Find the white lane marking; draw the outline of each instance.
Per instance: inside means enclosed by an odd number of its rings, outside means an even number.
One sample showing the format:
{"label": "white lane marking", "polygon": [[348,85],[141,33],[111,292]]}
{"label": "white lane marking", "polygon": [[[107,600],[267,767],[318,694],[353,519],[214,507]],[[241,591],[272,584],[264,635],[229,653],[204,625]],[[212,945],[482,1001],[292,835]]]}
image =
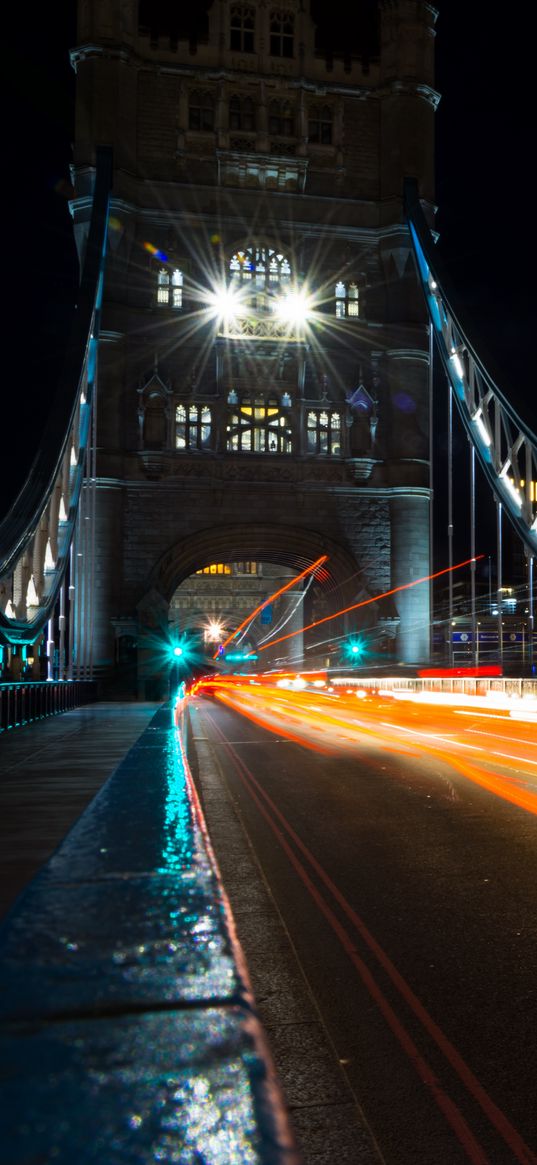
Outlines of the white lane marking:
{"label": "white lane marking", "polygon": [[[467,732],[471,732],[477,734],[489,736],[495,739],[506,741],[506,737],[499,734],[484,731],[484,730],[470,728],[465,730]],[[509,737],[509,743],[520,743],[532,747],[537,747],[537,740],[528,740],[521,738],[515,738]]]}
{"label": "white lane marking", "polygon": [[534,761],[523,756],[495,751],[494,752],[491,758],[491,761],[498,757],[502,757],[507,759],[514,760],[521,762],[525,764],[530,764],[537,767],[537,760]]}
{"label": "white lane marking", "polygon": [[406,728],[400,725],[394,724],[387,722],[381,722],[384,726],[411,734],[416,736],[420,736],[433,741],[445,743],[451,746],[463,747],[471,750],[483,752],[487,750],[479,746],[474,746],[466,742],[444,737],[433,733],[420,732],[415,729]]}
{"label": "white lane marking", "polygon": [[[382,722],[386,727],[395,728],[410,733],[414,735],[423,736],[434,741],[442,742],[452,746],[457,746],[477,751],[488,752],[488,750],[478,746],[474,746],[464,741],[459,741],[439,736],[429,733],[420,733],[415,730],[406,728],[386,722]],[[491,761],[497,757],[501,757],[523,763],[537,766],[537,761],[529,760],[528,758],[506,753],[495,751]],[[522,773],[523,775],[523,770],[516,770]]]}
{"label": "white lane marking", "polygon": [[502,715],[486,712],[473,711],[468,709],[452,708],[453,713],[462,715],[479,717],[489,719],[497,719],[502,721],[505,723],[510,723],[510,719],[509,715]]}

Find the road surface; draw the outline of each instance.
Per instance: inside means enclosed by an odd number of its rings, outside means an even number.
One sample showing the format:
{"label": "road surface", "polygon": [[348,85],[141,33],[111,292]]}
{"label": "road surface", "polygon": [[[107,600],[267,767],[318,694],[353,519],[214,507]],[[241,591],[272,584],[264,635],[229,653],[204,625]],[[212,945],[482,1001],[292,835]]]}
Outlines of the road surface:
{"label": "road surface", "polygon": [[211,698],[194,696],[194,715],[210,743],[223,781],[267,881],[339,1061],[387,1165],[435,1165],[537,1162],[537,728],[531,715],[520,720],[503,709],[467,704],[459,707],[334,693],[267,688],[244,679],[224,686]]}

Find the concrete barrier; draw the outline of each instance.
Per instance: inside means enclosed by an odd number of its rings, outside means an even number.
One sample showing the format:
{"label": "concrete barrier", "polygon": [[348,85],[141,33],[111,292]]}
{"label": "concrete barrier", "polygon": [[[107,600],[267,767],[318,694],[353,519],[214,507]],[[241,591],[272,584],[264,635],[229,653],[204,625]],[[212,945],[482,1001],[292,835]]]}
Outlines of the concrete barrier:
{"label": "concrete barrier", "polygon": [[14,1165],[48,1161],[66,1165],[119,1165],[162,1162],[190,1165],[298,1165],[298,1157],[223,890],[172,709],[163,706],[43,869],[21,896],[0,931],[0,1003],[5,1125],[0,1135],[0,1161]]}

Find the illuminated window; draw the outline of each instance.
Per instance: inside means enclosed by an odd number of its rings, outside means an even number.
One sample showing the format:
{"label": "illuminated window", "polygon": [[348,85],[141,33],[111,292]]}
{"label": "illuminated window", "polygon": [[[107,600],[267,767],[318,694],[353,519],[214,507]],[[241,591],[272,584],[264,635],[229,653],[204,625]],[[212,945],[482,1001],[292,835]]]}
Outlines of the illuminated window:
{"label": "illuminated window", "polygon": [[229,127],[231,131],[242,131],[247,132],[255,130],[255,107],[253,101],[250,97],[243,97],[235,95],[230,98],[229,107]]}
{"label": "illuminated window", "polygon": [[341,413],[327,410],[308,411],[307,418],[307,451],[311,453],[337,456],[341,454]]}
{"label": "illuminated window", "polygon": [[157,278],[157,304],[160,306],[168,306],[179,311],[183,306],[183,273],[178,269],[169,270],[163,267],[158,271]]}
{"label": "illuminated window", "polygon": [[245,5],[233,5],[231,8],[230,31],[230,48],[233,51],[248,52],[254,52],[255,13],[253,8]]}
{"label": "illuminated window", "polygon": [[292,429],[289,415],[276,398],[252,397],[246,396],[241,399],[239,407],[229,411],[226,436],[226,447],[229,452],[245,452],[287,454],[292,452]]}
{"label": "illuminated window", "polygon": [[189,130],[206,132],[214,130],[214,99],[211,92],[195,90],[190,93],[189,104]]}
{"label": "illuminated window", "polygon": [[332,142],[332,112],[329,106],[312,106],[309,111],[308,128],[309,142],[317,144],[330,145]]}
{"label": "illuminated window", "polygon": [[286,256],[271,249],[263,247],[250,247],[242,251],[237,252],[232,256],[229,266],[229,273],[232,284],[252,285],[252,290],[266,291],[276,293],[291,282],[292,272],[290,264]]}
{"label": "illuminated window", "polygon": [[346,284],[340,281],[335,285],[335,310],[336,318],[357,318],[359,315],[359,290],[357,284],[353,282]]}
{"label": "illuminated window", "polygon": [[295,132],[295,125],[294,110],[291,104],[285,100],[274,100],[270,102],[268,112],[268,125],[270,134],[287,137],[294,136]]}
{"label": "illuminated window", "polygon": [[198,575],[232,575],[232,567],[228,564],[218,563],[216,564],[212,564],[195,572]]}
{"label": "illuminated window", "polygon": [[282,10],[273,10],[270,14],[270,55],[277,57],[292,58],[294,51],[294,18],[293,14]]}
{"label": "illuminated window", "polygon": [[201,450],[209,447],[211,435],[211,412],[208,406],[204,405],[188,404],[190,405],[177,405],[176,410],[176,448],[180,450]]}

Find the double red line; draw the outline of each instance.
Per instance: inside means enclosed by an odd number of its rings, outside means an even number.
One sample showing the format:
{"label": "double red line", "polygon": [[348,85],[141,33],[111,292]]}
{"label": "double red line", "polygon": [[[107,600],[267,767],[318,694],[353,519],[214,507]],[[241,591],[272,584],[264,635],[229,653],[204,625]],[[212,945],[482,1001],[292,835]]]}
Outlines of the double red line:
{"label": "double red line", "polygon": [[305,865],[297,855],[295,848],[338,905],[353,929],[376,959],[410,1009],[444,1056],[520,1165],[537,1165],[537,1156],[527,1145],[505,1115],[490,1097],[455,1047],[438,1026],[362,920],[233,747],[210,714],[205,714],[213,730],[225,747],[239,778],[282,848],[309,894],[335,934],[358,973],[368,992],[379,1008],[393,1034],[409,1058],[423,1083],[427,1086],[473,1165],[491,1165],[490,1159],[474,1135],[460,1110],[447,1094],[434,1071],[419,1051],[412,1037],[400,1020],[369,969],[356,950],[355,940],[340,922],[329,903],[312,880]]}

